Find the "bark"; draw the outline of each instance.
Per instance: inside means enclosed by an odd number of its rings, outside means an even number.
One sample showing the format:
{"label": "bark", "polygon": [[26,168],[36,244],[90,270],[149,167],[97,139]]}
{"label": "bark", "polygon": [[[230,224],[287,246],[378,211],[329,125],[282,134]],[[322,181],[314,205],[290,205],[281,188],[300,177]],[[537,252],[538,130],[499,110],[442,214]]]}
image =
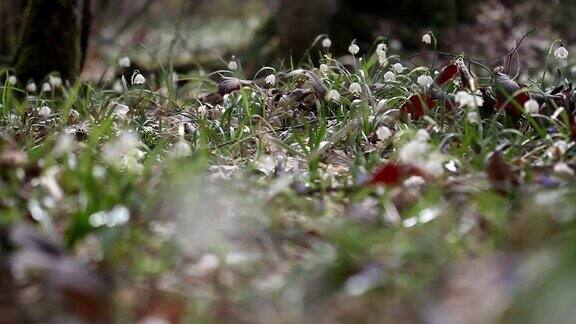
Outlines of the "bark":
{"label": "bark", "polygon": [[12,56],[18,41],[18,32],[21,24],[22,16],[27,0],[0,0],[0,55],[4,61],[6,59]]}
{"label": "bark", "polygon": [[26,82],[30,79],[40,82],[45,76],[53,72],[57,72],[66,80],[73,81],[77,79],[81,71],[88,42],[89,30],[91,20],[89,0],[28,0],[22,26],[19,46],[14,58],[14,67],[17,75],[21,81]]}

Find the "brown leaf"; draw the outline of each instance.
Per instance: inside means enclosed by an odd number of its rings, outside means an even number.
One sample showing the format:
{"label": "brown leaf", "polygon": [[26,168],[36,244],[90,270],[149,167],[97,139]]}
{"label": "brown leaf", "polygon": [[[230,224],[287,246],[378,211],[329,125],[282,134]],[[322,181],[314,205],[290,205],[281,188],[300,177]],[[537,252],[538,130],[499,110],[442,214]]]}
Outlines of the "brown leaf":
{"label": "brown leaf", "polygon": [[455,78],[459,72],[459,67],[457,64],[453,63],[443,68],[438,75],[435,80],[435,84],[439,86],[443,86],[444,85]]}
{"label": "brown leaf", "polygon": [[486,171],[489,179],[493,185],[496,190],[502,193],[506,193],[511,186],[517,186],[521,183],[518,175],[513,169],[502,157],[500,152],[496,151],[492,155],[489,159]]}
{"label": "brown leaf", "polygon": [[417,120],[421,118],[426,115],[427,111],[436,107],[436,103],[431,97],[427,95],[421,94],[419,95],[417,94],[412,96],[401,106],[400,111],[402,114],[406,115],[410,114],[413,120]]}

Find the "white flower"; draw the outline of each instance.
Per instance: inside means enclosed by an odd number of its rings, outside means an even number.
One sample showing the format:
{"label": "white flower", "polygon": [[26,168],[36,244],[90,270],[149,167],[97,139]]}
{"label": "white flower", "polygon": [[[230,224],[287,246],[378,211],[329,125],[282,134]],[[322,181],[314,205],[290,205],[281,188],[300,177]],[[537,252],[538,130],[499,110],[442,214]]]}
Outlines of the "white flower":
{"label": "white flower", "polygon": [[383,54],[385,55],[385,53],[387,49],[387,48],[386,44],[382,43],[381,43],[377,46],[376,51],[376,52],[378,55]]}
{"label": "white flower", "polygon": [[567,142],[563,140],[558,140],[553,144],[553,148],[557,149],[562,155],[568,150],[569,146]]}
{"label": "white flower", "polygon": [[319,68],[320,72],[324,74],[327,74],[329,71],[329,66],[325,64],[321,64]]}
{"label": "white flower", "polygon": [[460,91],[456,93],[455,97],[455,101],[459,106],[460,107],[464,107],[475,108],[483,105],[483,99],[482,97],[477,95],[471,94],[465,91]]}
{"label": "white flower", "polygon": [[386,126],[382,126],[377,129],[376,134],[379,141],[385,141],[389,139],[392,135],[392,134],[391,130],[387,127]]}
{"label": "white flower", "polygon": [[71,152],[72,152],[73,147],[74,143],[75,140],[73,135],[71,134],[63,134],[59,136],[53,149],[53,152],[55,156],[62,156]]}
{"label": "white flower", "polygon": [[131,61],[129,57],[125,56],[118,59],[118,65],[121,67],[127,68],[131,66]]}
{"label": "white flower", "polygon": [[138,158],[142,156],[143,152],[139,148],[141,143],[137,135],[132,132],[123,132],[115,141],[108,143],[103,147],[102,154],[103,160],[108,163],[120,167],[125,167],[129,169],[138,169],[139,167]]}
{"label": "white flower", "polygon": [[563,162],[559,162],[554,165],[553,170],[555,174],[560,175],[569,176],[573,176],[575,173],[575,171],[567,164]]}
{"label": "white flower", "polygon": [[26,87],[26,91],[33,93],[37,91],[37,87],[35,83],[33,82],[29,82],[31,83],[28,83]]}
{"label": "white flower", "polygon": [[11,86],[15,86],[16,85],[18,80],[17,81],[17,77],[13,75],[10,75],[8,78],[8,82]]}
{"label": "white flower", "polygon": [[326,98],[328,101],[339,102],[341,97],[338,91],[334,89],[332,90],[330,90],[327,95]]}
{"label": "white flower", "polygon": [[383,52],[378,53],[378,60],[380,64],[380,65],[384,66],[384,65],[388,64],[388,60],[387,57],[386,52],[382,51]]}
{"label": "white flower", "polygon": [[265,83],[269,85],[274,85],[276,81],[276,78],[274,74],[272,74],[268,75],[265,79]]}
{"label": "white flower", "polygon": [[427,75],[422,75],[417,78],[417,83],[423,87],[428,88],[434,81],[431,76]]}
{"label": "white flower", "polygon": [[206,105],[202,105],[198,107],[198,114],[201,115],[205,115],[207,113],[208,109]]}
{"label": "white flower", "polygon": [[430,135],[426,129],[420,129],[416,132],[415,139],[424,142],[426,142],[430,140]]}
{"label": "white flower", "polygon": [[539,112],[539,104],[536,100],[532,99],[529,100],[524,103],[524,108],[528,114],[535,114]]}
{"label": "white flower", "polygon": [[113,90],[116,92],[120,93],[124,91],[124,89],[121,81],[119,80],[117,80],[113,85]]}
{"label": "white flower", "polygon": [[233,58],[233,60],[229,62],[228,67],[228,69],[232,71],[236,71],[238,69],[238,65],[236,61]]}
{"label": "white flower", "polygon": [[354,99],[356,100],[353,100],[351,104],[351,108],[355,108],[360,106],[362,104],[362,100],[358,99]]}
{"label": "white flower", "polygon": [[60,77],[56,76],[54,76],[50,75],[48,81],[52,87],[57,88],[62,86],[62,80]]}
{"label": "white flower", "polygon": [[146,78],[141,74],[140,73],[136,73],[133,77],[132,80],[132,84],[135,85],[141,85],[145,83],[146,82]]}
{"label": "white flower", "polygon": [[427,33],[422,36],[422,43],[429,45],[431,44],[432,40],[430,33]]}
{"label": "white flower", "polygon": [[567,49],[565,47],[561,46],[555,50],[554,55],[556,58],[561,59],[567,59],[569,55],[569,53]]}
{"label": "white flower", "polygon": [[387,82],[391,82],[395,81],[396,78],[393,72],[391,71],[387,71],[384,75],[384,80]]}
{"label": "white flower", "polygon": [[171,157],[176,159],[183,158],[190,156],[192,154],[192,150],[190,146],[186,141],[182,140],[181,140],[174,145],[170,154]]}
{"label": "white flower", "polygon": [[348,51],[353,55],[354,55],[358,54],[360,50],[359,46],[354,43],[353,43],[349,46]]}
{"label": "white flower", "polygon": [[377,104],[377,109],[380,110],[385,108],[387,104],[387,100],[385,99],[381,99]]}
{"label": "white flower", "polygon": [[414,163],[423,160],[429,149],[429,145],[425,142],[418,140],[412,140],[406,144],[400,149],[399,153],[399,157],[402,162],[409,163]]}
{"label": "white flower", "polygon": [[479,117],[477,112],[475,111],[472,111],[468,112],[466,117],[469,123],[472,124],[477,124],[479,120]]}
{"label": "white flower", "polygon": [[402,64],[400,63],[396,63],[392,66],[393,68],[396,73],[400,73],[404,71],[404,68]]}
{"label": "white flower", "polygon": [[349,90],[351,93],[358,94],[362,92],[362,88],[360,84],[356,82],[354,82],[350,84]]}
{"label": "white flower", "polygon": [[327,48],[331,47],[332,43],[332,41],[327,37],[323,39],[321,45],[322,43],[322,47]]}
{"label": "white flower", "polygon": [[122,118],[126,116],[127,115],[129,111],[129,107],[126,105],[114,102],[112,102],[112,104],[114,108],[114,113],[120,117]]}
{"label": "white flower", "polygon": [[44,92],[48,92],[52,90],[52,89],[51,85],[47,82],[44,82],[42,85],[41,91]]}
{"label": "white flower", "polygon": [[50,115],[52,111],[51,111],[50,107],[46,106],[42,106],[38,111],[38,115],[45,117],[49,116]]}

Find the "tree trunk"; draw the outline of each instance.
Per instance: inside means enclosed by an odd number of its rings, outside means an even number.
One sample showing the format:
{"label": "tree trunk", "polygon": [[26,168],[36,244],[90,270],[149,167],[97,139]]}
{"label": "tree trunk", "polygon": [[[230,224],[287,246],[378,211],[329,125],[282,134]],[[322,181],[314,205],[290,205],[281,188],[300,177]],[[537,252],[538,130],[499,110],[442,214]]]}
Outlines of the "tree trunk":
{"label": "tree trunk", "polygon": [[8,58],[11,58],[17,45],[20,25],[21,25],[22,16],[27,0],[0,0],[0,55],[3,62],[6,62]]}
{"label": "tree trunk", "polygon": [[14,66],[17,76],[23,83],[31,79],[38,82],[52,72],[59,72],[63,79],[73,81],[77,79],[81,71],[88,42],[89,28],[91,21],[90,0],[28,0],[21,29],[20,42],[14,58]]}
{"label": "tree trunk", "polygon": [[407,0],[399,1],[383,0],[379,1],[365,0],[281,0],[274,28],[268,28],[277,32],[279,52],[285,54],[290,54],[295,60],[299,60],[319,34],[328,34],[333,44],[332,53],[344,54],[351,41],[356,39],[361,48],[365,49],[372,45],[379,21],[383,19],[393,22],[396,27],[393,36],[406,41],[407,45],[414,40],[419,44],[419,39],[413,35],[418,34],[426,28],[445,28],[452,27],[466,19],[469,15],[471,2],[466,0]]}

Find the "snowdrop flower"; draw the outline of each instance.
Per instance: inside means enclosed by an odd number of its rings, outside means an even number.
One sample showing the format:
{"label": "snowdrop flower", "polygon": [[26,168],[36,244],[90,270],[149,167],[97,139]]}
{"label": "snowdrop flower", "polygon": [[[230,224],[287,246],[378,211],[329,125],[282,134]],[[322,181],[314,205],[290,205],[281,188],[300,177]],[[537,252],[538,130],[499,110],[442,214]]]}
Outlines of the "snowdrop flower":
{"label": "snowdrop flower", "polygon": [[427,33],[422,36],[422,43],[427,44],[425,45],[430,45],[432,41],[432,37],[431,37],[430,33]]}
{"label": "snowdrop flower", "polygon": [[553,145],[553,148],[557,149],[562,155],[567,151],[569,147],[567,142],[563,140],[558,140],[560,141],[556,141]]}
{"label": "snowdrop flower", "polygon": [[393,68],[396,73],[400,73],[403,72],[404,68],[402,64],[400,63],[396,63],[392,66]]}
{"label": "snowdrop flower", "polygon": [[178,141],[173,147],[171,152],[170,153],[170,157],[177,159],[184,158],[189,156],[192,154],[192,150],[190,146],[186,141],[182,140]]}
{"label": "snowdrop flower", "polygon": [[353,43],[349,46],[348,51],[353,55],[355,55],[359,53],[360,49],[358,45],[354,43]]}
{"label": "snowdrop flower", "polygon": [[326,48],[330,48],[332,44],[332,40],[331,42],[330,38],[327,37],[323,39],[321,44],[322,46],[322,47]]}
{"label": "snowdrop flower", "polygon": [[112,102],[112,104],[114,108],[114,113],[118,116],[122,118],[126,117],[129,111],[129,107],[126,105],[114,102]]}
{"label": "snowdrop flower", "polygon": [[276,78],[274,74],[272,74],[268,75],[265,79],[265,83],[268,85],[272,85],[271,86],[275,84],[276,80]]}
{"label": "snowdrop flower", "polygon": [[138,149],[141,143],[137,135],[131,132],[123,132],[116,140],[105,145],[102,151],[102,157],[104,161],[110,164],[131,169],[138,169],[138,158],[144,153]]}
{"label": "snowdrop flower", "polygon": [[377,104],[377,109],[380,110],[385,108],[387,104],[387,100],[385,99],[381,99]]}
{"label": "snowdrop flower", "polygon": [[417,78],[417,83],[423,87],[426,88],[428,88],[434,81],[431,76],[427,75],[422,75]]}
{"label": "snowdrop flower", "polygon": [[351,108],[355,108],[360,106],[362,104],[362,100],[358,99],[354,99],[356,100],[353,100],[351,104]]}
{"label": "snowdrop flower", "polygon": [[49,116],[51,113],[51,109],[47,106],[42,106],[38,111],[38,115],[45,117]]}
{"label": "snowdrop flower", "polygon": [[483,98],[477,95],[474,95],[469,93],[465,91],[460,91],[456,93],[455,97],[455,101],[459,106],[460,107],[464,107],[475,108],[483,105]]}
{"label": "snowdrop flower", "polygon": [[203,105],[199,106],[197,110],[199,115],[203,116],[207,114],[208,109],[206,105]]}
{"label": "snowdrop flower", "polygon": [[382,43],[381,43],[377,46],[376,51],[376,53],[379,55],[386,52],[387,48],[386,44]]}
{"label": "snowdrop flower", "polygon": [[338,91],[334,89],[329,91],[326,98],[328,101],[339,102],[341,97]]}
{"label": "snowdrop flower", "polygon": [[412,140],[406,144],[400,149],[399,153],[399,157],[402,162],[409,163],[414,163],[422,160],[428,152],[429,148],[428,143],[418,140]]}
{"label": "snowdrop flower", "polygon": [[430,140],[430,135],[427,130],[423,129],[420,129],[416,132],[415,139],[419,141],[426,142]]}
{"label": "snowdrop flower", "polygon": [[472,111],[468,112],[466,117],[469,123],[472,124],[477,124],[479,120],[479,117],[477,112],[475,111]]}
{"label": "snowdrop flower", "polygon": [[395,81],[396,78],[393,72],[391,71],[387,71],[384,75],[384,80],[387,82],[391,82]]}
{"label": "snowdrop flower", "polygon": [[362,92],[362,88],[360,84],[356,82],[352,82],[349,88],[350,93],[358,94]]}
{"label": "snowdrop flower", "polygon": [[386,52],[382,51],[383,52],[378,53],[378,60],[380,64],[380,65],[384,66],[388,64],[388,60],[387,57]]}
{"label": "snowdrop flower", "polygon": [[391,130],[387,127],[386,126],[382,126],[378,128],[376,132],[376,135],[379,141],[385,141],[389,139],[392,135],[392,134]]}
{"label": "snowdrop flower", "polygon": [[72,152],[73,147],[74,143],[75,140],[73,135],[71,134],[63,134],[59,136],[53,149],[53,152],[55,156],[62,156]]}
{"label": "snowdrop flower", "polygon": [[569,53],[567,49],[563,46],[561,46],[555,50],[554,55],[557,59],[567,59],[569,55]]}
{"label": "snowdrop flower", "polygon": [[57,88],[62,86],[62,80],[60,77],[56,76],[54,76],[50,75],[48,81],[53,88]]}
{"label": "snowdrop flower", "polygon": [[44,92],[50,92],[52,89],[51,85],[47,82],[44,82],[42,85],[41,91]]}
{"label": "snowdrop flower", "polygon": [[27,92],[34,93],[37,91],[37,87],[35,83],[33,82],[31,82],[27,84],[26,89]]}
{"label": "snowdrop flower", "polygon": [[573,176],[575,173],[575,171],[567,164],[563,162],[558,162],[560,163],[556,163],[553,168],[553,172],[558,175],[569,176]]}
{"label": "snowdrop flower", "polygon": [[137,70],[135,70],[132,77],[132,81],[131,79],[133,85],[141,85],[145,83],[146,82],[146,78]]}
{"label": "snowdrop flower", "polygon": [[524,108],[528,114],[535,114],[539,112],[539,104],[536,100],[532,99],[529,100],[524,103]]}
{"label": "snowdrop flower", "polygon": [[11,86],[15,86],[16,85],[18,80],[17,81],[17,77],[13,75],[10,75],[8,78],[8,82]]}
{"label": "snowdrop flower", "polygon": [[236,71],[238,69],[238,65],[234,56],[233,56],[231,61],[228,64],[228,69],[231,71]]}
{"label": "snowdrop flower", "polygon": [[124,91],[124,89],[121,81],[119,80],[118,80],[114,83],[113,88],[113,90],[116,92],[120,93]]}
{"label": "snowdrop flower", "polygon": [[329,71],[329,66],[325,64],[321,64],[319,68],[320,72],[324,74],[327,74]]}
{"label": "snowdrop flower", "polygon": [[131,66],[131,61],[129,57],[125,56],[118,59],[118,65],[121,67],[127,68]]}

